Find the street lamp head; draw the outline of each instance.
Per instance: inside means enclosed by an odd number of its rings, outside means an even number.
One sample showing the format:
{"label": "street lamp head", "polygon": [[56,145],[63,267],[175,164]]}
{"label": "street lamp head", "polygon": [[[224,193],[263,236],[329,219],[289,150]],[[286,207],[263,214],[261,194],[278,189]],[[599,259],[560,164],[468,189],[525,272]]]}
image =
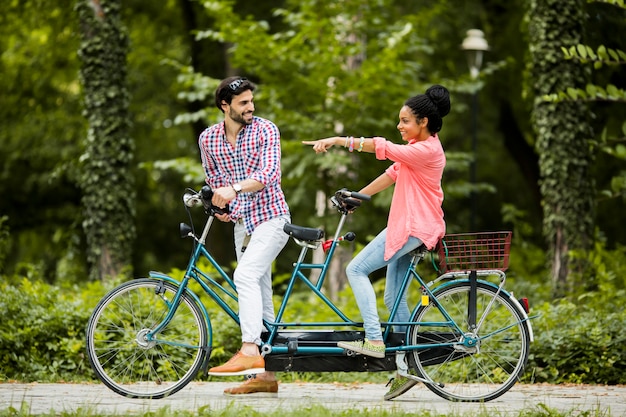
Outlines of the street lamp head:
{"label": "street lamp head", "polygon": [[489,49],[488,43],[484,37],[484,33],[480,30],[476,29],[471,29],[467,31],[467,35],[462,43],[461,48],[466,51],[471,76],[474,80],[478,75],[482,65],[483,53]]}

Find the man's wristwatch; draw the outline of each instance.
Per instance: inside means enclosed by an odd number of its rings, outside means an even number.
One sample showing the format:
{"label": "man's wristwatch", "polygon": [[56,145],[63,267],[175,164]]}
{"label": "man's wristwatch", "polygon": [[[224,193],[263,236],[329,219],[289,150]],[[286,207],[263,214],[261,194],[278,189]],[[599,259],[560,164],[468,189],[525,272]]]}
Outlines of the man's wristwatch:
{"label": "man's wristwatch", "polygon": [[234,183],[236,184],[232,184],[232,188],[233,188],[237,195],[241,193],[242,189],[242,186],[238,183]]}

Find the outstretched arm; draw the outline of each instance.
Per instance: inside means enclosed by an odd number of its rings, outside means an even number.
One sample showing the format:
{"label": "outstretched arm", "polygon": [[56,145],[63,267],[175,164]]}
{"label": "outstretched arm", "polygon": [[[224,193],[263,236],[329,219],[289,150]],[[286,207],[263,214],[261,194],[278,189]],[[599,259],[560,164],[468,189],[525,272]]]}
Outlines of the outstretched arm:
{"label": "outstretched arm", "polygon": [[314,141],[302,141],[303,144],[313,146],[313,150],[317,153],[323,153],[333,146],[342,146],[349,149],[350,151],[367,152],[371,153],[375,152],[374,140],[372,138],[352,137],[331,137]]}

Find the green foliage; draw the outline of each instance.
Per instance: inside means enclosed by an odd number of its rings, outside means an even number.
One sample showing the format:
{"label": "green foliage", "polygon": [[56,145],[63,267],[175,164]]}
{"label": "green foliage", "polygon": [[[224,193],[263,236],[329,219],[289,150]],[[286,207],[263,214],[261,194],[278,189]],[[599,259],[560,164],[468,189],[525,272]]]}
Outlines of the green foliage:
{"label": "green foliage", "polygon": [[79,53],[82,63],[80,75],[84,90],[84,114],[89,122],[85,152],[81,155],[82,170],[80,178],[84,216],[82,224],[87,238],[87,254],[91,279],[101,279],[119,274],[131,264],[131,249],[135,236],[134,215],[135,191],[130,167],[134,157],[134,142],[129,136],[129,97],[126,79],[126,57],[128,49],[127,31],[122,25],[120,17],[121,1],[111,0],[95,3],[79,0],[76,5],[80,23],[82,40]]}
{"label": "green foliage", "polygon": [[[398,137],[396,126],[399,109],[406,98],[423,91],[430,83],[443,82],[438,67],[424,68],[424,63],[434,51],[423,34],[433,28],[429,24],[445,11],[446,2],[417,10],[395,0],[350,1],[339,3],[328,0],[286,1],[282,6],[275,5],[272,21],[244,13],[233,2],[215,0],[202,3],[212,24],[196,34],[196,40],[219,42],[229,49],[227,59],[229,67],[259,83],[255,92],[256,114],[274,121],[281,129],[282,163],[282,183],[295,223],[318,226],[332,231],[336,221],[332,208],[314,202],[320,195],[329,196],[337,189],[347,187],[358,189],[379,175],[389,165],[389,161],[379,161],[371,154],[358,154],[337,150],[319,157],[300,141],[340,134],[346,135],[384,136],[392,140]],[[192,66],[182,65],[178,80],[182,89],[179,98],[191,102],[211,97],[219,80],[209,75],[200,75]],[[385,193],[380,196],[359,215],[350,219],[350,229],[359,235],[374,234],[386,225],[390,196]],[[209,124],[221,121],[224,116],[210,104],[204,109],[176,116],[177,123],[190,123],[202,118]],[[466,187],[451,182],[449,197],[469,192]],[[279,271],[289,271],[291,260],[296,254],[291,257],[279,258]],[[468,165],[457,164],[458,170],[467,171]],[[446,81],[451,89],[455,83]]]}
{"label": "green foliage", "polygon": [[[586,302],[600,302],[608,311],[622,309],[623,301],[626,297],[626,247],[620,243],[614,250],[607,250],[604,242],[598,237],[593,250],[587,252],[583,251],[574,251],[571,256],[576,259],[583,259],[588,268],[575,274],[573,278],[577,284],[576,289],[570,297]],[[593,300],[587,300],[587,297],[593,297]],[[598,296],[603,297],[598,300]]]}
{"label": "green foliage", "polygon": [[63,288],[49,285],[37,280],[17,277],[0,283],[0,367],[0,380],[41,381],[75,381],[88,380],[93,378],[85,353],[84,331],[93,300],[102,295],[97,286],[84,288],[72,287]]}
{"label": "green foliage", "polygon": [[[413,411],[362,408],[342,409],[329,408],[316,404],[305,405],[295,408],[288,408],[278,407],[273,411],[269,412],[256,410],[252,405],[245,405],[232,402],[226,407],[219,409],[212,408],[208,405],[203,405],[194,410],[181,410],[165,407],[151,411],[135,414],[139,417],[239,417],[243,415],[250,417],[316,417],[320,416],[331,417],[458,417],[469,415],[456,411],[445,414],[425,409],[420,410],[418,414]],[[575,410],[564,412],[549,408],[542,403],[515,413],[507,412],[506,415],[512,417],[611,417],[612,414],[604,410],[598,405],[597,410],[585,411]],[[119,417],[121,413],[103,414],[88,407],[79,409],[75,411],[67,411],[36,414],[41,417]],[[18,410],[12,407],[0,411],[0,417],[29,417],[33,416],[26,403]],[[471,416],[476,417],[491,417],[505,414],[489,407],[473,410]]]}
{"label": "green foliage", "polygon": [[[82,91],[78,76],[80,67],[77,51],[80,46],[78,15],[75,10],[76,0],[23,0],[0,2],[0,147],[0,216],[6,215],[11,232],[11,243],[5,265],[6,273],[19,272],[21,264],[36,264],[48,282],[70,278],[81,281],[87,280],[85,252],[86,242],[82,222],[79,157],[84,153],[87,121],[82,114]],[[181,27],[179,3],[138,1],[123,4],[124,21],[129,27],[128,81],[130,94],[129,110],[132,121],[129,134],[136,143],[136,158],[138,162],[193,155],[197,150],[196,139],[188,126],[173,126],[169,120],[184,106],[176,98],[175,84],[176,70],[161,63],[164,57],[184,60],[188,53],[184,40],[189,38]],[[140,271],[178,264],[179,254],[186,255],[188,246],[176,239],[177,215],[181,214],[180,195],[186,185],[179,176],[161,175],[154,180],[140,170],[132,191],[138,193],[136,226],[138,234],[150,232],[150,239],[134,239],[132,243],[133,265]],[[100,190],[115,194],[119,187],[108,189],[108,178],[101,178]],[[155,218],[163,222],[155,228]]]}
{"label": "green foliage", "polygon": [[531,314],[541,314],[540,318],[533,321],[535,340],[531,347],[531,354],[529,366],[526,376],[527,380],[535,382],[566,383],[623,384],[626,365],[626,352],[623,348],[626,340],[623,330],[626,325],[626,311],[623,307],[626,299],[626,247],[621,245],[609,251],[600,243],[596,243],[595,248],[588,252],[578,252],[571,255],[575,258],[583,257],[588,269],[573,278],[577,290],[571,297],[551,303],[547,302],[534,308]]}
{"label": "green foliage", "polygon": [[[215,22],[210,28],[197,32],[196,39],[217,41],[229,47],[228,61],[238,72],[260,82],[255,95],[258,114],[274,121],[281,129],[283,152],[283,185],[293,213],[297,213],[296,222],[332,226],[335,220],[325,215],[318,218],[312,196],[318,189],[328,196],[337,189],[348,186],[359,188],[380,174],[390,163],[377,161],[372,155],[356,155],[338,150],[319,157],[299,142],[333,135],[384,136],[392,140],[397,137],[397,113],[405,99],[424,90],[426,85],[436,82],[444,82],[437,67],[424,68],[423,64],[434,51],[423,33],[434,30],[430,23],[447,10],[445,1],[418,10],[393,0],[346,1],[339,3],[328,0],[286,1],[284,6],[275,9],[273,23],[242,14],[233,2],[216,0],[203,2],[207,15]],[[199,75],[188,67],[183,67],[179,80],[184,90],[178,97],[188,100],[195,100],[212,95],[218,81],[212,77]],[[367,215],[352,219],[355,230],[384,228],[388,207],[382,204]],[[205,116],[211,124],[223,118],[216,108],[206,108],[202,112],[188,113],[177,117],[178,122],[189,122]],[[451,88],[455,87],[452,81],[444,81]]]}
{"label": "green foliage", "polygon": [[535,309],[533,313],[540,313],[542,317],[532,322],[536,341],[532,344],[529,363],[524,380],[535,382],[562,383],[608,384],[624,384],[623,371],[626,367],[626,353],[623,348],[626,340],[622,330],[626,324],[626,312],[622,309],[613,312],[601,305],[603,295],[589,292],[585,298],[573,303],[569,301],[560,301],[553,305],[545,304]]}
{"label": "green foliage", "polygon": [[[370,155],[314,156],[298,143],[300,139],[335,134],[333,121],[339,118],[347,134],[381,134],[391,139],[398,138],[395,128],[398,106],[405,97],[434,81],[449,84],[453,95],[453,111],[446,119],[442,137],[449,155],[469,150],[469,94],[480,88],[479,174],[479,180],[493,182],[499,192],[479,199],[478,225],[493,228],[502,223],[497,215],[501,202],[511,202],[527,210],[532,207],[537,230],[541,220],[535,205],[534,183],[521,168],[524,154],[504,146],[520,129],[530,143],[534,140],[519,92],[521,69],[525,62],[523,51],[528,50],[526,31],[519,27],[526,1],[491,2],[449,0],[408,2],[347,2],[341,10],[333,4],[325,14],[326,2],[303,2],[306,11],[298,14],[298,4],[281,0],[265,2],[236,1],[236,13],[268,31],[241,32],[224,44],[209,37],[192,44],[193,29],[221,31],[203,8],[204,2],[151,2],[143,0],[123,3],[121,10],[129,41],[127,72],[131,124],[129,134],[135,142],[135,159],[138,164],[187,157],[197,162],[197,134],[205,123],[217,117],[208,109],[216,79],[233,73],[250,74],[259,84],[258,115],[277,118],[284,138],[284,154],[294,158],[284,161],[284,185],[296,222],[309,225],[327,222],[313,213],[312,196],[318,184],[331,190],[348,182],[360,187],[386,167]],[[23,263],[36,264],[49,282],[63,274],[79,281],[88,277],[72,271],[86,269],[86,239],[82,225],[79,157],[84,153],[87,120],[81,115],[81,87],[78,79],[80,36],[76,0],[16,0],[0,2],[0,125],[0,214],[8,216],[12,239],[5,270],[12,273]],[[164,269],[185,263],[187,244],[176,239],[176,224],[184,214],[179,203],[182,189],[192,185],[173,170],[148,169],[135,171],[137,236],[131,250],[135,270]],[[463,231],[468,219],[468,163],[454,164],[450,156],[444,179],[446,218],[451,229]],[[618,36],[622,23],[615,7],[601,4],[593,8],[587,26],[599,25],[583,41],[590,45],[625,50]],[[486,57],[480,83],[467,83],[467,66],[459,44],[468,27],[483,27],[492,48]],[[388,197],[380,195],[351,226],[361,236],[385,224]],[[266,50],[253,44],[258,36],[260,43],[280,46],[270,60],[262,57],[232,66],[228,48],[248,48],[247,54]],[[608,201],[613,209],[598,216],[598,221],[612,241],[624,239],[619,225],[621,206]],[[348,25],[365,38],[343,48],[331,34],[346,33]],[[181,76],[182,94],[176,80],[178,69],[189,66],[209,76],[203,79]],[[593,84],[605,86],[625,77],[611,73],[617,65],[602,66],[606,81],[594,79]],[[601,185],[615,197],[621,196],[619,181],[608,178]],[[516,108],[515,118],[501,119],[500,110],[510,105]],[[354,17],[358,22],[342,25],[338,15]],[[172,123],[184,110],[195,118]],[[318,104],[327,89],[332,102]],[[492,74],[497,59],[507,65]],[[227,243],[230,233],[228,228],[219,236]],[[604,120],[603,114],[594,113],[598,125]],[[225,243],[224,252],[232,257],[232,249]],[[327,81],[340,80],[331,90]],[[348,52],[346,59],[331,55]],[[359,70],[358,59],[368,60]],[[354,62],[352,73],[343,68]],[[339,164],[347,165],[345,171],[336,169]],[[189,82],[199,88],[186,90]],[[190,16],[184,6],[193,5]],[[305,34],[291,36],[302,29]]]}
{"label": "green foliage", "polygon": [[626,52],[601,45],[595,51],[588,45],[579,44],[568,48],[562,47],[562,49],[565,59],[572,59],[580,61],[582,63],[594,62],[594,68],[598,69],[602,67],[603,64],[610,65],[622,64],[626,63]]}
{"label": "green foliage", "polygon": [[7,216],[0,216],[0,274],[4,272],[5,260],[7,256],[10,243],[10,235],[9,228],[7,224],[8,218]]}
{"label": "green foliage", "polygon": [[[75,18],[72,14],[72,0],[56,0],[52,2],[37,0],[0,2],[0,9],[0,127],[0,216],[8,216],[7,224],[11,230],[11,243],[5,263],[5,271],[12,271],[21,263],[38,263],[47,280],[56,275],[56,265],[60,260],[69,261],[67,254],[75,248],[74,243],[81,238],[80,231],[75,222],[80,203],[75,181],[77,174],[77,159],[80,153],[81,133],[85,124],[81,115],[79,87],[76,77],[78,70],[76,51],[78,43],[74,35]],[[80,259],[73,258],[74,262],[81,263]]]}
{"label": "green foliage", "polygon": [[626,8],[626,4],[624,0],[586,0],[590,3],[605,3],[613,5],[624,8]]}
{"label": "green foliage", "polygon": [[[544,100],[551,102],[574,101],[593,101],[626,102],[626,90],[610,84],[604,87],[588,83],[584,89],[571,86],[566,89],[544,96]],[[582,64],[592,63],[596,72],[606,65],[613,66],[626,64],[626,52],[616,48],[608,48],[604,45],[598,46],[596,51],[591,46],[580,44],[568,47],[561,47],[565,59],[578,61]],[[605,126],[601,136],[599,149],[607,154],[625,160],[626,150],[623,143],[626,132],[626,122],[622,120],[622,139],[607,140],[607,127]],[[622,197],[626,199],[626,172],[620,170],[610,179],[610,188],[601,191],[602,196],[610,198]],[[623,0],[605,0],[599,2],[608,3],[626,10],[626,7]],[[596,0],[587,0],[591,3]]]}
{"label": "green foliage", "polygon": [[[612,84],[603,87],[592,84],[587,84],[585,88],[578,88],[571,86],[564,90],[544,96],[544,100],[552,102],[583,100],[581,101],[601,101],[622,102],[626,101],[626,90],[618,87]],[[622,65],[626,64],[626,52],[616,49],[608,48],[603,45],[599,46],[595,52],[590,46],[580,44],[568,48],[561,47],[565,60],[575,60],[583,64],[588,63],[593,63],[596,70],[600,69],[604,65]]]}
{"label": "green foliage", "polygon": [[509,268],[507,272],[507,289],[513,292],[519,297],[527,297],[531,304],[538,304],[552,299],[551,286],[547,284],[549,273],[546,269],[545,252],[543,248],[531,243],[534,230],[527,218],[529,214],[511,205],[504,205],[502,209],[502,216],[504,221],[512,226],[512,240],[509,261]]}
{"label": "green foliage", "polygon": [[592,241],[595,206],[594,201],[595,193],[594,184],[590,174],[593,158],[588,142],[591,137],[591,128],[587,120],[588,109],[581,102],[547,102],[542,99],[546,94],[585,84],[585,77],[582,69],[569,61],[564,61],[558,52],[562,44],[579,44],[584,15],[582,0],[565,2],[532,0],[529,7],[530,24],[529,29],[531,49],[533,89],[536,97],[533,112],[533,121],[537,139],[535,147],[539,156],[539,165],[541,177],[540,187],[543,207],[543,231],[549,246],[549,261],[552,267],[556,294],[562,294],[568,290],[567,276],[570,268],[576,269],[568,257],[568,250],[589,248]]}
{"label": "green foliage", "polygon": [[141,163],[139,167],[152,174],[171,170],[182,176],[185,183],[192,184],[203,184],[205,176],[202,166],[198,161],[189,157],[181,157],[173,159],[160,161],[153,161]]}
{"label": "green foliage", "polygon": [[569,87],[564,91],[560,91],[557,93],[544,96],[544,100],[554,102],[569,100],[575,101],[578,100],[588,101],[593,100],[620,101],[626,101],[626,90],[618,88],[614,85],[609,85],[605,88],[587,83],[586,89]]}
{"label": "green foliage", "polygon": [[[467,87],[447,79],[467,72],[458,44],[467,27],[484,27],[492,48],[488,61],[507,58],[507,71],[517,73],[525,59],[514,50],[527,49],[526,32],[518,29],[523,2],[464,2],[447,0],[410,3],[386,0],[361,2],[285,1],[262,3],[265,9],[280,7],[274,15],[254,20],[242,4],[256,14],[261,3],[237,2],[236,14],[230,8],[234,2],[205,1],[208,12],[196,14],[203,39],[192,47],[187,42],[188,27],[181,23],[178,2],[126,2],[122,9],[129,32],[128,79],[130,86],[131,133],[119,139],[122,146],[130,135],[136,140],[136,157],[142,168],[131,191],[139,193],[137,227],[141,239],[136,241],[134,264],[143,270],[183,265],[188,254],[188,242],[178,243],[176,225],[182,215],[179,195],[185,186],[197,186],[200,181],[196,137],[189,123],[218,120],[220,115],[210,108],[190,112],[171,122],[188,103],[208,102],[218,78],[235,71],[259,81],[257,114],[276,120],[283,134],[284,183],[296,223],[312,225],[328,221],[314,215],[311,186],[329,191],[347,184],[363,185],[386,167],[369,155],[351,155],[340,151],[324,157],[315,156],[300,144],[300,140],[331,135],[343,128],[344,134],[396,136],[397,110],[403,99],[435,81],[451,85],[455,102],[442,135],[449,158],[446,173],[446,205],[470,191],[465,179],[470,156],[454,151],[467,149]],[[16,270],[33,280],[63,276],[63,282],[83,282],[85,238],[80,226],[80,157],[84,153],[85,120],[81,116],[77,51],[79,44],[77,16],[72,7],[77,1],[12,0],[0,5],[0,125],[0,217],[11,231],[4,270]],[[486,198],[484,205],[494,206],[502,191],[517,195],[525,211],[532,197],[516,187],[506,171],[496,171],[506,159],[496,146],[502,133],[494,126],[502,103],[481,91],[480,153],[486,163],[479,164],[481,171],[503,177],[498,196]],[[542,250],[524,243],[514,247],[508,281],[517,294],[536,300],[549,299]],[[611,62],[603,63],[602,70],[607,79],[567,86],[586,89],[585,84],[605,86],[623,78],[615,72],[619,62],[608,50],[624,51],[616,30],[607,29],[607,18],[620,19],[603,11],[587,24],[599,41],[585,39],[596,56],[603,43]],[[387,192],[362,208],[351,226],[361,242],[384,225],[390,197]],[[544,103],[558,115],[574,112],[565,129],[556,132],[545,126],[556,144],[591,113],[576,106]],[[215,346],[225,352],[238,343],[238,329],[227,317],[212,312],[215,333],[226,337]],[[622,163],[625,152],[614,131],[625,133],[621,123],[590,143]],[[204,77],[187,68],[178,79],[186,90],[177,97],[176,70],[194,62],[188,51],[209,43],[217,46],[214,53],[203,53],[206,65],[194,66],[211,76]],[[575,271],[576,283],[590,278],[584,303],[612,299],[591,288],[604,286],[595,278],[609,272],[589,268]],[[530,48],[544,47],[550,62],[562,59],[561,47],[581,44],[582,40],[550,35]],[[500,84],[500,95],[519,108],[525,102],[518,97],[518,78],[507,78],[500,76],[482,80],[489,86]],[[602,195],[606,200],[626,195],[626,171],[611,179]],[[570,80],[569,66],[562,66],[560,75],[541,78],[545,96],[565,89],[555,83]],[[621,236],[623,206],[597,220],[615,225],[605,232]],[[463,230],[462,212],[445,211],[451,229]],[[97,192],[117,193],[121,188],[103,174]],[[532,225],[516,223],[514,243],[522,236],[531,241]],[[576,17],[560,12],[551,15],[559,25],[567,26]],[[539,218],[510,206],[504,222],[524,216]],[[293,305],[299,313],[311,312],[306,294]],[[232,248],[221,235],[216,246],[232,255]],[[39,301],[34,296],[20,302],[24,309]],[[590,264],[601,261],[566,252]],[[563,151],[553,157],[565,161],[572,155]],[[184,179],[179,172],[189,172],[197,161],[193,175]],[[609,4],[623,7],[623,0],[604,0]],[[545,26],[539,25],[533,35],[544,35]],[[92,309],[99,297],[79,308]],[[528,126],[525,112],[516,122]],[[566,2],[550,0],[559,10]],[[285,255],[285,270],[294,257]],[[110,65],[110,74],[117,74],[117,64]],[[578,182],[562,185],[576,190]],[[604,116],[593,110],[599,124]],[[572,157],[576,163],[581,157],[577,150]],[[62,321],[61,312],[49,321]],[[231,48],[226,60],[221,49]],[[102,174],[101,167],[89,172]],[[118,153],[130,157],[125,148]],[[341,302],[349,301],[349,290]],[[576,145],[589,146],[584,140]]]}

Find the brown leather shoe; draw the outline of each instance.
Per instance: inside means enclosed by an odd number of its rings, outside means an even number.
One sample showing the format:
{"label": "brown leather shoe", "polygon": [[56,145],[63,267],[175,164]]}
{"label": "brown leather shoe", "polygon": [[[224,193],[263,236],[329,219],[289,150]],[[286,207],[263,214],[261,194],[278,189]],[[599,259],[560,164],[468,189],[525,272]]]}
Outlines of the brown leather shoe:
{"label": "brown leather shoe", "polygon": [[254,378],[246,381],[240,385],[236,387],[232,388],[228,388],[224,390],[224,395],[240,395],[245,394],[264,393],[273,395],[277,395],[278,389],[278,381],[265,381]]}
{"label": "brown leather shoe", "polygon": [[264,359],[261,355],[249,356],[244,355],[240,352],[237,352],[230,360],[223,365],[211,368],[208,373],[209,375],[218,376],[231,376],[263,373],[265,372],[264,363]]}

